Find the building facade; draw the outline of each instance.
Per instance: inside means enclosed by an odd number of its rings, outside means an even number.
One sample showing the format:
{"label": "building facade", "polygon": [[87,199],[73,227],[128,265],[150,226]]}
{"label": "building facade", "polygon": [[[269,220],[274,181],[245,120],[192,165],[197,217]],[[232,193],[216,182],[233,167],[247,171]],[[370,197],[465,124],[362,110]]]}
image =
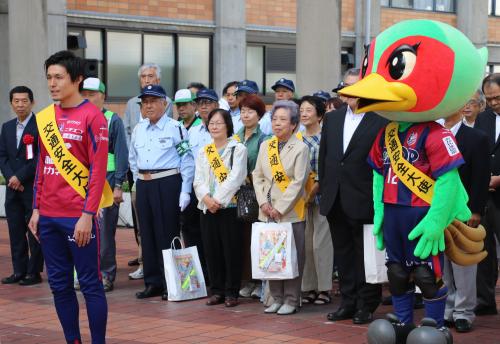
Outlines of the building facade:
{"label": "building facade", "polygon": [[[343,70],[359,64],[365,43],[384,29],[401,20],[419,18],[434,19],[448,23],[462,30],[478,47],[487,46],[489,50],[488,72],[500,71],[500,0],[251,0],[0,0],[0,30],[9,34],[0,36],[0,44],[8,49],[0,52],[0,99],[5,100],[9,88],[16,84],[25,84],[34,88],[39,108],[48,103],[44,81],[42,64],[47,54],[65,48],[67,43],[80,56],[90,60],[95,72],[107,84],[107,101],[110,108],[121,113],[125,101],[139,92],[137,70],[140,63],[157,62],[162,68],[162,84],[170,95],[192,81],[201,82],[220,93],[225,82],[247,78],[256,81],[263,95],[270,94],[273,83],[282,76],[295,80],[298,96],[320,89],[331,90],[339,81]],[[7,119],[8,108],[2,100],[2,115]],[[30,23],[25,30],[19,28],[27,17]]]}

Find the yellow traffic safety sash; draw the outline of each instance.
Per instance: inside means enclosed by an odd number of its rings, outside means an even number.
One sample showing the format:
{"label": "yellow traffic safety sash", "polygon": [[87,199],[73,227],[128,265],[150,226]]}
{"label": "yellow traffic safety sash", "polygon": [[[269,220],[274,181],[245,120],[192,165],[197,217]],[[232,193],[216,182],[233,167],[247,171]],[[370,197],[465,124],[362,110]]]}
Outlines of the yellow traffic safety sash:
{"label": "yellow traffic safety sash", "polygon": [[[89,177],[89,171],[68,149],[64,143],[63,139],[57,125],[54,104],[51,104],[36,115],[36,121],[40,138],[55,166],[57,170],[64,179],[81,197],[85,199],[87,195],[87,188]],[[113,205],[113,193],[107,181],[105,181],[103,192],[99,206],[99,208],[105,208]]]}
{"label": "yellow traffic safety sash", "polygon": [[[273,178],[281,192],[284,193],[290,183],[290,181],[284,169],[279,156],[278,145],[278,140],[276,136],[274,136],[268,140],[268,157],[273,177]],[[295,205],[294,209],[298,217],[302,220],[304,219],[305,207],[305,201],[301,196]]]}
{"label": "yellow traffic safety sash", "polygon": [[401,143],[398,136],[398,130],[399,124],[396,122],[391,122],[386,126],[385,135],[385,144],[393,172],[397,175],[398,179],[414,194],[429,204],[431,204],[433,196],[435,181],[410,163],[404,157]]}
{"label": "yellow traffic safety sash", "polygon": [[219,183],[220,184],[226,180],[228,176],[228,171],[221,158],[214,143],[212,143],[205,146],[204,150],[208,161],[211,168]]}

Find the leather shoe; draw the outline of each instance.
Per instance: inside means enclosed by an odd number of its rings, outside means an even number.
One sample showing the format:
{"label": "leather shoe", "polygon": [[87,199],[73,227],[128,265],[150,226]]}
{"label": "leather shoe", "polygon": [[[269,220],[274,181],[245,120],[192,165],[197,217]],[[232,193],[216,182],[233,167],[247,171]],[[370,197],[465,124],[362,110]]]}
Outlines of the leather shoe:
{"label": "leather shoe", "polygon": [[11,276],[4,278],[1,281],[2,284],[12,284],[17,283],[24,278],[24,275],[16,274],[12,274]]}
{"label": "leather shoe", "polygon": [[472,328],[472,325],[468,320],[464,319],[458,319],[455,321],[455,325],[456,331],[461,333],[470,332]]}
{"label": "leather shoe", "polygon": [[139,260],[140,259],[136,258],[135,259],[128,261],[128,266],[138,266],[139,264]]}
{"label": "leather shoe", "polygon": [[444,326],[449,327],[447,328],[452,328],[456,325],[455,324],[453,320],[446,320],[445,318],[444,322]]}
{"label": "leather shoe", "polygon": [[163,299],[161,300],[168,301],[168,292],[166,291],[164,291],[161,297]]}
{"label": "leather shoe", "polygon": [[337,310],[337,311],[330,313],[328,313],[327,318],[330,321],[338,321],[342,320],[351,319],[355,313],[353,309],[351,309],[342,307]]}
{"label": "leather shoe", "polygon": [[498,314],[498,312],[496,308],[496,306],[476,306],[475,310],[474,308],[474,312],[477,316],[490,315],[494,315]]}
{"label": "leather shoe", "polygon": [[362,309],[356,312],[353,317],[353,323],[356,324],[365,324],[369,323],[373,320],[373,316],[372,313],[366,310],[362,310]]}
{"label": "leather shoe", "polygon": [[229,297],[228,296],[225,300],[225,307],[234,307],[238,305],[239,303],[237,298]]}
{"label": "leather shoe", "polygon": [[163,291],[162,288],[157,287],[149,285],[142,291],[136,293],[136,298],[138,299],[142,299],[159,296],[162,295]]}
{"label": "leather shoe", "polygon": [[215,305],[216,305],[224,303],[224,297],[220,295],[212,295],[206,303],[206,305],[210,306]]}
{"label": "leather shoe", "polygon": [[42,278],[41,278],[40,274],[36,273],[38,274],[27,274],[24,278],[19,281],[19,285],[24,286],[26,286],[38,284],[42,282]]}

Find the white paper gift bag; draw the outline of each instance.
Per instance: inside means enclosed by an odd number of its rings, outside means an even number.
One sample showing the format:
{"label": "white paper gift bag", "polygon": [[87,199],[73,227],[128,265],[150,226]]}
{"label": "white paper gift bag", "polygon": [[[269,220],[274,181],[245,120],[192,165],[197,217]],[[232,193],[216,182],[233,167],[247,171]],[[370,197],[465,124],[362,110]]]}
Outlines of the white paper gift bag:
{"label": "white paper gift bag", "polygon": [[385,250],[381,251],[376,248],[376,239],[373,233],[373,224],[363,225],[364,263],[366,283],[374,284],[388,282],[387,274],[386,261],[386,254]]}
{"label": "white paper gift bag", "polygon": [[[171,245],[171,249],[162,250],[164,264],[165,276],[167,287],[169,301],[180,301],[206,297],[207,293],[206,286],[202,269],[196,246],[185,248],[183,242],[179,237],[175,237],[172,241]],[[175,249],[174,243],[177,239],[181,244],[181,249]]]}
{"label": "white paper gift bag", "polygon": [[297,278],[299,274],[298,267],[297,254],[293,232],[292,223],[269,223],[257,222],[252,225],[251,249],[252,271],[252,278],[266,280],[281,280]]}

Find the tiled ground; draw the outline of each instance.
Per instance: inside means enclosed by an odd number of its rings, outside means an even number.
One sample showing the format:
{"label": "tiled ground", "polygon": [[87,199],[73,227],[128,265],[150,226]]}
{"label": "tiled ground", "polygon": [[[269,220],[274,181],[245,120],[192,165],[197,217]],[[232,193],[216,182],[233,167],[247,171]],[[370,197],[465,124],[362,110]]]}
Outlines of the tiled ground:
{"label": "tiled ground", "polygon": [[[109,343],[239,343],[279,343],[283,342],[298,343],[345,343],[349,344],[366,343],[365,339],[367,326],[358,326],[349,321],[335,322],[326,322],[325,314],[338,306],[339,298],[334,298],[333,304],[325,306],[304,306],[298,314],[290,316],[265,315],[261,304],[253,300],[243,301],[237,308],[227,309],[223,306],[208,307],[204,305],[205,300],[175,303],[162,301],[158,298],[142,301],[135,299],[134,293],[143,288],[142,281],[128,281],[127,274],[133,270],[126,265],[127,260],[135,255],[136,249],[132,229],[119,229],[117,233],[119,272],[114,292],[108,293],[109,315],[107,337]],[[56,316],[50,291],[46,282],[40,285],[28,287],[0,285],[0,344],[9,344],[60,343],[64,342],[62,331]],[[481,344],[500,343],[500,316],[478,317],[475,326],[475,330],[468,334],[454,334],[455,343],[464,344],[474,343]],[[0,276],[4,277],[11,273],[10,251],[5,220],[0,220]],[[80,294],[81,314],[81,325],[84,341],[89,344],[89,335],[83,298]],[[380,306],[375,317],[381,317],[391,309],[387,306]],[[497,288],[497,302],[500,302],[500,290]],[[417,315],[422,316],[422,310]]]}

